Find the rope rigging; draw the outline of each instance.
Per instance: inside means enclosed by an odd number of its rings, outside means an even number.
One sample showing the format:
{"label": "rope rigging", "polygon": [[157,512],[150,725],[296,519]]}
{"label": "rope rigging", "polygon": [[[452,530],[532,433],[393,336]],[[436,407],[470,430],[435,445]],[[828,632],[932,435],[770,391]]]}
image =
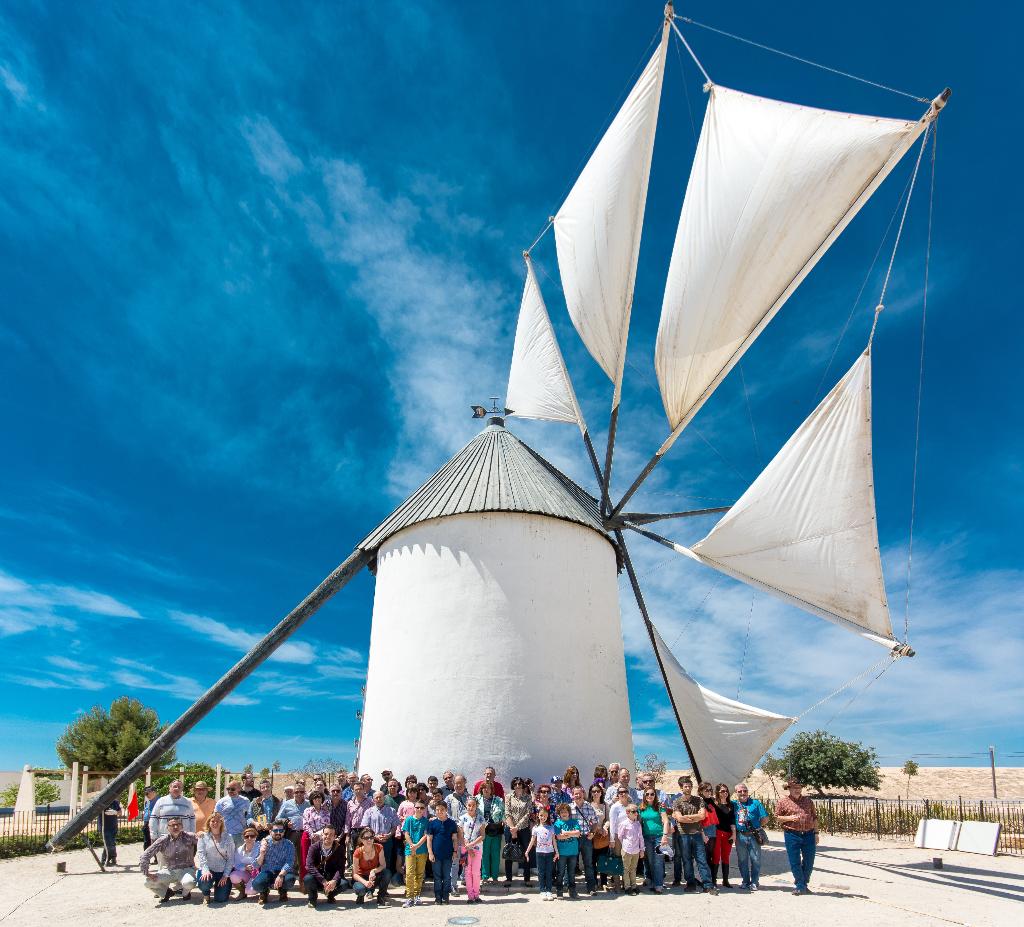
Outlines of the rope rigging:
{"label": "rope rigging", "polygon": [[[920,96],[879,83],[772,47],[681,15],[676,15],[675,19],[752,46],[829,72],[844,77],[924,103],[930,103],[930,98]],[[701,66],[702,72],[706,73]]]}
{"label": "rope rigging", "polygon": [[884,308],[885,297],[891,277],[896,255],[901,239],[920,166],[923,154],[927,144],[932,126],[929,124],[924,131],[913,171],[911,176],[910,187],[904,203],[903,211],[894,242],[892,251],[878,302],[875,308],[874,318],[868,340],[868,347],[871,348],[879,317]]}
{"label": "rope rigging", "polygon": [[934,127],[931,157],[931,171],[923,293],[917,400],[915,420],[915,430],[908,546],[908,551],[904,611],[904,644],[909,644],[909,623],[913,546],[920,443],[921,417],[925,355],[925,346],[930,258],[932,239],[937,148],[937,122]]}

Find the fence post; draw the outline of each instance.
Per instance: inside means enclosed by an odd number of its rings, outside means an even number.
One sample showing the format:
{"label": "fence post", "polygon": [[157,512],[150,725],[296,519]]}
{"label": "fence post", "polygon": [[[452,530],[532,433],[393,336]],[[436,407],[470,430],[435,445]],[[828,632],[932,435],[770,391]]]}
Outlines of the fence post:
{"label": "fence post", "polygon": [[145,786],[148,786],[152,784],[152,766],[147,767],[145,775]]}
{"label": "fence post", "polygon": [[89,767],[86,765],[82,767],[82,779],[80,801],[79,808],[84,807],[88,802],[88,789]]}
{"label": "fence post", "polygon": [[79,792],[79,763],[75,760],[72,764],[71,777],[69,791],[69,809],[71,816],[76,812]]}
{"label": "fence post", "polygon": [[50,835],[50,819],[51,807],[50,803],[47,803],[46,810],[45,832],[46,836],[46,840],[48,840]]}
{"label": "fence post", "polygon": [[930,816],[930,803],[928,799],[924,799],[924,816],[927,820]]}
{"label": "fence post", "polygon": [[880,806],[878,798],[874,798],[875,807],[876,829],[876,836],[879,841],[881,838],[881,829]]}
{"label": "fence post", "polygon": [[979,799],[979,807],[978,820],[980,821],[984,820],[984,801]]}
{"label": "fence post", "polygon": [[964,819],[964,809],[963,800],[962,796],[958,796],[959,808],[959,817],[962,823]]}
{"label": "fence post", "polygon": [[215,799],[219,801],[221,797],[222,764],[218,763],[216,767]]}

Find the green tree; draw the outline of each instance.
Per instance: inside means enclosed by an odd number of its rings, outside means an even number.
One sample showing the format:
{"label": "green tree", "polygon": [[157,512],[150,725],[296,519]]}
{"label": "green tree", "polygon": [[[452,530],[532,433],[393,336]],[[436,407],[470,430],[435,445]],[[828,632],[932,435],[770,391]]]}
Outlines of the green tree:
{"label": "green tree", "polygon": [[[60,797],[60,790],[53,781],[45,777],[37,776],[34,779],[34,800],[36,806],[43,806],[57,802]],[[0,792],[0,807],[13,807],[16,803],[19,790],[19,783],[15,783]]]}
{"label": "green tree", "polygon": [[824,731],[818,730],[796,735],[785,748],[783,759],[788,772],[816,790],[820,795],[823,789],[844,789],[857,790],[865,788],[878,789],[880,785],[880,777],[876,751],[859,743],[847,742]]}
{"label": "green tree", "polygon": [[910,796],[910,788],[911,778],[919,774],[919,766],[914,760],[907,760],[902,768],[903,775],[907,776],[907,795],[908,801]]}
{"label": "green tree", "polygon": [[[154,710],[145,706],[136,699],[125,696],[117,699],[111,704],[109,712],[98,705],[80,716],[68,726],[56,743],[56,753],[67,767],[76,761],[98,771],[119,771],[135,758],[165,729]],[[154,765],[163,766],[172,765],[176,760],[175,750],[171,749]]]}

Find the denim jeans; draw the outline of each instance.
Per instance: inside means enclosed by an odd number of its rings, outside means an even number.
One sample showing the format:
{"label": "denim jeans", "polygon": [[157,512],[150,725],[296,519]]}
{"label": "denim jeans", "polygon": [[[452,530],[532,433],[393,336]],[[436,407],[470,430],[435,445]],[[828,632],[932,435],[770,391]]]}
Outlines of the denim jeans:
{"label": "denim jeans", "polygon": [[436,901],[447,901],[450,897],[452,886],[452,881],[451,876],[452,868],[447,857],[437,857],[433,867],[433,877],[434,895]]}
{"label": "denim jeans", "polygon": [[575,895],[577,890],[575,881],[576,867],[578,858],[578,854],[568,855],[559,855],[558,864],[559,868],[557,894],[561,895],[564,889],[569,891],[571,895]]}
{"label": "denim jeans", "polygon": [[816,850],[814,830],[801,833],[789,831],[784,831],[784,839],[790,868],[794,878],[796,888],[802,891],[807,888],[812,873]]}
{"label": "denim jeans", "polygon": [[536,861],[538,884],[538,890],[541,892],[546,892],[550,893],[553,889],[554,861],[554,853],[542,853],[538,852],[536,855]]}
{"label": "denim jeans", "polygon": [[597,880],[594,865],[594,852],[592,840],[580,837],[580,843],[581,855],[587,891],[593,893],[595,890]]}
{"label": "denim jeans", "polygon": [[[264,868],[258,874],[252,881],[252,886],[255,891],[259,892],[273,890],[273,884],[282,870],[271,870]],[[295,879],[295,875],[290,873],[284,876],[283,882],[281,890],[286,891],[294,885]]]}
{"label": "denim jeans", "polygon": [[737,861],[743,888],[752,885],[759,885],[759,876],[761,864],[761,848],[752,833],[738,832],[736,841]]}
{"label": "denim jeans", "polygon": [[212,888],[213,900],[216,902],[224,902],[229,899],[231,891],[231,883],[229,878],[223,886],[218,883],[222,878],[226,877],[226,873],[211,872],[210,878],[199,878],[197,884],[202,895],[209,895]]}
{"label": "denim jeans", "polygon": [[660,836],[654,836],[644,835],[644,841],[648,880],[652,888],[659,889],[664,887],[665,863],[665,857],[657,851],[662,839]]}
{"label": "denim jeans", "polygon": [[358,900],[376,891],[378,899],[385,898],[393,874],[386,868],[377,875],[373,887],[369,888],[361,882],[357,882],[353,880],[353,890]]}
{"label": "denim jeans", "polygon": [[[706,890],[712,886],[711,873],[708,865],[705,847],[702,833],[692,834],[680,834],[680,839],[682,862],[687,885],[694,886],[700,882]],[[694,862],[696,862],[696,878],[694,870]]]}

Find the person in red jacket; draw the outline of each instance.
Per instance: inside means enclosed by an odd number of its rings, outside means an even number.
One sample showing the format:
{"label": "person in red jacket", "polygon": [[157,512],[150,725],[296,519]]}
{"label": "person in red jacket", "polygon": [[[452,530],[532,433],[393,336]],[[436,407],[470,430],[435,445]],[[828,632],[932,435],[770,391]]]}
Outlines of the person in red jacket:
{"label": "person in red jacket", "polygon": [[482,786],[485,781],[490,782],[495,796],[504,799],[505,795],[504,789],[502,784],[495,779],[496,773],[495,768],[490,766],[484,769],[484,775],[483,779],[479,780],[474,784],[473,793],[475,795],[479,794]]}

